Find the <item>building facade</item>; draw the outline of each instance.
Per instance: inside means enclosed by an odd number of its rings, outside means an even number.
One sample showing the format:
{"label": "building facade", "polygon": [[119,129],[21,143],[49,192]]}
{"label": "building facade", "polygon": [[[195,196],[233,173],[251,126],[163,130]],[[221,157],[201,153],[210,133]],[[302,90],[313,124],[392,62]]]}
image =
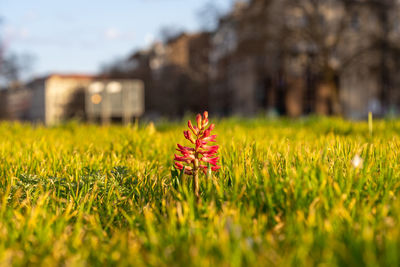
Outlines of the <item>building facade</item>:
{"label": "building facade", "polygon": [[157,42],[152,45],[147,49],[136,52],[125,60],[102,73],[110,78],[122,78],[139,79],[143,81],[146,89],[145,100],[145,115],[150,118],[167,117],[181,117],[187,112],[199,112],[207,108],[209,100],[208,93],[209,69],[210,33],[198,33],[196,34],[181,34],[169,39],[165,43]]}
{"label": "building facade", "polygon": [[237,114],[250,116],[261,113],[277,114],[295,117],[309,114],[338,115],[356,119],[366,117],[370,110],[377,115],[398,114],[400,110],[400,2],[396,0],[327,0],[323,1],[305,0],[238,0],[231,12],[220,18],[218,27],[212,33],[181,34],[164,42],[155,43],[147,49],[135,53],[106,74],[115,78],[134,78],[143,80],[146,88],[145,106],[147,115],[179,117],[188,111],[195,112],[207,109],[212,113],[223,116]]}
{"label": "building facade", "polygon": [[30,102],[29,120],[35,122],[41,122],[47,125],[56,124],[66,120],[74,118],[81,119],[85,119],[85,90],[94,78],[94,76],[84,75],[72,75],[55,74],[42,78],[33,80],[33,81],[27,84],[27,86],[31,92],[31,104]]}
{"label": "building facade", "polygon": [[370,110],[379,115],[394,113],[399,109],[398,61],[400,57],[399,3],[393,0],[375,1],[370,0],[356,1],[329,0],[323,1],[299,0],[253,0],[238,2],[232,12],[220,19],[219,27],[213,35],[210,57],[211,98],[210,103],[213,112],[224,115],[235,114],[252,115],[265,111],[296,117],[305,114],[314,113],[326,115],[343,115],[350,118],[363,118]]}
{"label": "building facade", "polygon": [[[139,80],[132,80],[124,79],[120,80],[108,79],[104,77],[76,74],[53,74],[42,78],[35,79],[25,85],[0,91],[0,113],[2,119],[29,121],[37,123],[42,123],[46,125],[55,125],[73,119],[84,121],[88,120],[108,123],[114,120],[127,123],[135,117],[140,117],[144,111],[144,91],[143,82]],[[97,85],[101,84],[101,89]]]}

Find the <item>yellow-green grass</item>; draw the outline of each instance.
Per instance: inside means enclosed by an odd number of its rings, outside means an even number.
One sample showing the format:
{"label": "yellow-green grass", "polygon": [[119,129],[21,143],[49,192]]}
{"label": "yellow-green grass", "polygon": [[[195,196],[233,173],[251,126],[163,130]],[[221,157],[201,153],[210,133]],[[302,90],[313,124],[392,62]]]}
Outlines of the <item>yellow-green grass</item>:
{"label": "yellow-green grass", "polygon": [[[400,121],[374,121],[372,136],[367,122],[350,122],[339,119],[312,118],[298,121],[232,118],[216,122],[222,169],[211,179],[201,178],[201,196],[198,204],[190,190],[190,177],[181,177],[171,170],[176,143],[185,143],[182,132],[187,127],[185,122],[124,127],[120,126],[105,127],[72,123],[52,128],[15,123],[0,123],[0,261],[1,265],[88,266],[118,265],[123,266],[238,266],[337,265],[350,266],[400,265],[400,153]],[[358,155],[364,161],[356,167],[351,160]]]}

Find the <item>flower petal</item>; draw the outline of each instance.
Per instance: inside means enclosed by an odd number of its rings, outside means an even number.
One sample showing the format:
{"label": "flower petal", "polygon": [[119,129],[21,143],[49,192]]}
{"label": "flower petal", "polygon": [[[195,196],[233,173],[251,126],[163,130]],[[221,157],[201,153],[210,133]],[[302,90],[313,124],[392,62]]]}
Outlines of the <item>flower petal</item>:
{"label": "flower petal", "polygon": [[210,163],[212,165],[217,166],[217,162],[219,158],[220,157],[210,158],[206,157],[202,157],[201,160],[202,161],[208,163]]}
{"label": "flower petal", "polygon": [[217,171],[222,167],[220,166],[216,165],[218,166],[212,166],[211,169],[213,171]]}
{"label": "flower petal", "polygon": [[179,163],[180,162],[175,162],[175,164],[176,168],[182,170],[183,168],[183,164]]}

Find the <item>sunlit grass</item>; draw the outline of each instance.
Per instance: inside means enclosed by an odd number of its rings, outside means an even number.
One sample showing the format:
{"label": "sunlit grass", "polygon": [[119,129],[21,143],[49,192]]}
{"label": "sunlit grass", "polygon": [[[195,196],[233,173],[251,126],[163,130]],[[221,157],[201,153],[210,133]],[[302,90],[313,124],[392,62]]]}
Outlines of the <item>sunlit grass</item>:
{"label": "sunlit grass", "polygon": [[[350,122],[339,119],[310,118],[298,121],[253,119],[247,120],[235,118],[218,121],[211,119],[216,125],[222,168],[212,180],[201,180],[199,204],[191,193],[190,177],[179,178],[171,175],[175,145],[180,142],[185,123],[164,123],[156,126],[144,125],[137,127],[79,125],[74,123],[52,128],[13,123],[0,123],[0,264],[57,266],[104,265],[202,266],[275,265],[382,265],[400,265],[400,202],[398,198],[400,190],[400,121],[374,121],[372,135],[367,122]],[[363,164],[354,166],[354,160],[358,156]]]}

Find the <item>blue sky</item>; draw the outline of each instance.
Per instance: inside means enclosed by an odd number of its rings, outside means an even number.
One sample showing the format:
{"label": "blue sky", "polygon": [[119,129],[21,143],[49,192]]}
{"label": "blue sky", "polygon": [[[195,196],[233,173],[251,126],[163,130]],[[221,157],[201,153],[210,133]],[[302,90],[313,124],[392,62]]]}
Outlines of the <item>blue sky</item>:
{"label": "blue sky", "polygon": [[[200,26],[199,19],[197,13],[209,0],[107,0],[70,0],[66,1],[44,0],[0,0],[0,15],[3,20],[1,35],[7,46],[8,50],[19,53],[26,53],[33,54],[35,59],[32,71],[32,75],[41,75],[53,72],[75,72],[94,73],[99,70],[101,64],[109,62],[115,58],[125,56],[139,48],[143,48],[156,38],[161,27],[171,25],[195,32]],[[211,0],[225,11],[230,7],[232,0]]]}

